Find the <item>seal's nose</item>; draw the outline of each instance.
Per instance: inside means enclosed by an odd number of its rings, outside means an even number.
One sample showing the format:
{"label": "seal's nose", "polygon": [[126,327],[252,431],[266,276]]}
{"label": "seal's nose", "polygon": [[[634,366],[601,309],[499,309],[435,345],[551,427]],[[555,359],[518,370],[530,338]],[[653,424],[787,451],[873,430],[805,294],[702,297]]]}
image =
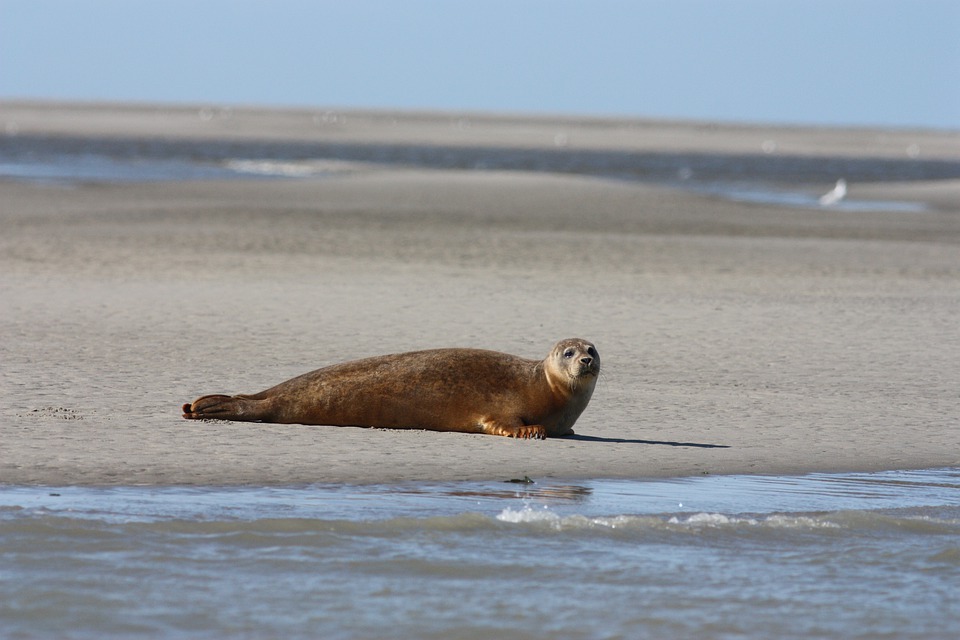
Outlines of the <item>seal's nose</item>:
{"label": "seal's nose", "polygon": [[590,356],[585,356],[580,359],[581,363],[586,366],[590,366],[593,360],[594,359]]}

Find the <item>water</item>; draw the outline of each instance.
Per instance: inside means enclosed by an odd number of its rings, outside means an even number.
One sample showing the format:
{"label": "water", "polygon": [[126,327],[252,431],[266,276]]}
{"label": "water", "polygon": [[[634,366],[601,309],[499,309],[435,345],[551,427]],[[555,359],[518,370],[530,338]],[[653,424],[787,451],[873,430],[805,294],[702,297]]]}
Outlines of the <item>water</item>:
{"label": "water", "polygon": [[[46,183],[120,182],[219,179],[284,179],[328,176],[362,165],[414,166],[435,169],[457,169],[565,173],[654,183],[713,195],[732,200],[791,207],[818,208],[817,196],[841,178],[854,183],[960,179],[960,161],[917,158],[816,157],[758,154],[637,152],[610,150],[445,146],[427,145],[207,140],[202,141],[97,137],[79,138],[18,135],[0,137],[0,178]],[[913,202],[866,202],[847,199],[834,208],[849,211],[865,210],[922,211],[923,205]]]}
{"label": "water", "polygon": [[9,637],[101,638],[105,637],[466,638],[624,638],[647,637],[784,638],[953,638],[960,627],[960,468],[920,471],[786,477],[742,476],[623,481],[442,483],[381,486],[218,487],[0,487],[0,635]]}

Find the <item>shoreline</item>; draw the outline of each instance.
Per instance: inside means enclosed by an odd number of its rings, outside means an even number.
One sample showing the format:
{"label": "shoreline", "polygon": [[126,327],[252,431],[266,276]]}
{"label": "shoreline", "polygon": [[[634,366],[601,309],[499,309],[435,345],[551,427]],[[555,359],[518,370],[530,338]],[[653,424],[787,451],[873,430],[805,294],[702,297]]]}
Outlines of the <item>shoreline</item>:
{"label": "shoreline", "polygon": [[897,129],[713,122],[601,116],[504,114],[491,113],[290,107],[273,108],[224,105],[75,102],[24,100],[0,100],[0,134],[84,137],[108,136],[144,139],[354,143],[359,144],[424,144],[440,146],[491,146],[525,148],[651,152],[754,153],[777,155],[944,159],[960,160],[960,130]]}
{"label": "shoreline", "polygon": [[[40,185],[1,180],[0,329],[9,338],[0,345],[0,484],[47,486],[90,485],[279,485],[321,483],[365,484],[522,478],[575,480],[737,474],[782,474],[959,467],[960,349],[955,320],[960,313],[960,182],[853,184],[868,199],[917,199],[933,206],[922,212],[808,210],[739,202],[658,187],[566,174],[379,167],[299,180]],[[556,340],[574,335],[595,341],[605,365],[595,396],[574,429],[582,438],[529,442],[462,434],[216,422],[195,424],[179,418],[179,405],[205,392],[254,392],[320,366],[370,355],[443,346],[481,347],[541,359]],[[554,146],[555,121],[500,121],[461,132],[450,114],[328,132],[284,109],[247,116],[235,109],[232,136],[332,136],[456,145],[470,136]],[[17,118],[20,133],[194,137],[207,123],[185,109],[174,119],[149,117],[150,108],[124,109],[100,105],[94,121],[71,106],[50,106]],[[697,126],[672,139],[675,130],[650,122],[611,144],[618,130],[580,131],[568,144],[660,149],[697,143]],[[904,131],[878,143],[877,132],[832,130],[825,147],[837,153],[903,153]],[[780,130],[719,127],[701,139],[701,149],[753,149]],[[960,145],[951,140],[928,143],[944,158],[960,157]],[[10,121],[9,103],[0,103],[0,117]]]}

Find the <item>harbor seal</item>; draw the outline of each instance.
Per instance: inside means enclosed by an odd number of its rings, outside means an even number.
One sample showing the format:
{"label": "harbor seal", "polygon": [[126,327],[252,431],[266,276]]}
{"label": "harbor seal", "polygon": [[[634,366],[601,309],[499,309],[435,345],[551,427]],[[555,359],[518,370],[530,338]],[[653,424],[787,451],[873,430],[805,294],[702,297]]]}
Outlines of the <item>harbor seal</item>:
{"label": "harbor seal", "polygon": [[536,361],[487,350],[458,348],[429,350],[380,356],[338,364],[312,371],[253,395],[207,395],[182,406],[184,419],[215,419],[299,424],[435,430],[540,439],[573,434],[572,427],[591,399],[600,369],[600,359],[595,345],[583,339],[568,339],[558,342],[544,360]]}

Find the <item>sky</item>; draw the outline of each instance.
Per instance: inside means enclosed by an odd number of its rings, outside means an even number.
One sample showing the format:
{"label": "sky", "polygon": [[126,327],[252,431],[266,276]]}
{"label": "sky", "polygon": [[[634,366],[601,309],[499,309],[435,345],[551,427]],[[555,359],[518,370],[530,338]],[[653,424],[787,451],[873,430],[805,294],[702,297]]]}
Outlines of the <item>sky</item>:
{"label": "sky", "polygon": [[40,99],[345,108],[412,109],[656,118],[734,122],[938,128],[960,130],[960,0],[235,0],[0,0],[0,99]]}

